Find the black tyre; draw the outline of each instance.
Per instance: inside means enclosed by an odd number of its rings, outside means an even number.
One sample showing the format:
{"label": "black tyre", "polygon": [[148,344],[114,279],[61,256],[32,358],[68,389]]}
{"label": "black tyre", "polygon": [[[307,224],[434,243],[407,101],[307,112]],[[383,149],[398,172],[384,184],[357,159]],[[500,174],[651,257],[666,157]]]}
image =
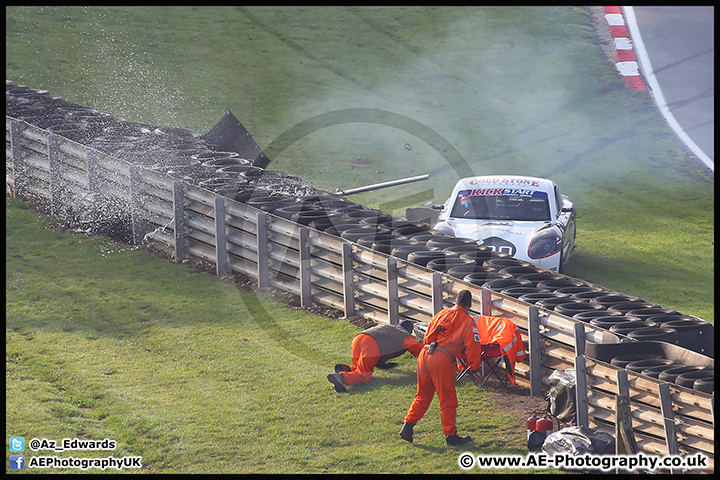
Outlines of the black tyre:
{"label": "black tyre", "polygon": [[658,324],[664,324],[669,322],[673,322],[686,320],[691,321],[697,321],[698,318],[690,315],[680,314],[672,314],[668,315],[655,315],[647,318],[652,321]]}
{"label": "black tyre", "polygon": [[365,236],[359,238],[355,240],[356,244],[369,248],[373,248],[373,244],[380,241],[384,240],[388,240],[394,237],[389,231],[375,233]]}
{"label": "black tyre", "polygon": [[627,312],[627,314],[635,316],[644,319],[659,315],[673,315],[679,313],[675,310],[658,306],[651,306],[649,307],[643,307],[638,309],[634,309]]}
{"label": "black tyre", "polygon": [[447,272],[450,268],[469,265],[474,265],[474,263],[470,260],[457,257],[449,257],[445,258],[439,258],[432,260],[428,262],[427,267],[433,270],[444,272]]}
{"label": "black tyre", "polygon": [[618,311],[623,313],[627,315],[628,312],[635,310],[644,306],[653,306],[657,305],[652,303],[644,300],[637,300],[637,301],[621,303],[615,304],[607,308],[610,311]]}
{"label": "black tyre", "polygon": [[655,327],[647,327],[637,330],[631,331],[626,335],[631,339],[639,341],[662,341],[670,335],[677,333],[677,330],[671,328]]}
{"label": "black tyre", "polygon": [[547,310],[553,310],[555,306],[564,303],[568,303],[570,300],[569,296],[562,294],[557,294],[558,296],[551,298],[547,298],[547,299],[536,302],[536,305]]}
{"label": "black tyre", "polygon": [[382,232],[387,232],[387,231],[378,227],[366,225],[361,227],[356,226],[353,228],[344,231],[339,235],[343,238],[349,241],[354,242],[361,238],[375,235]]}
{"label": "black tyre", "polygon": [[681,366],[683,365],[672,362],[667,365],[659,365],[654,367],[650,367],[643,369],[640,373],[647,376],[657,379],[662,371]]}
{"label": "black tyre", "polygon": [[[591,323],[593,319],[609,316],[608,312],[600,305],[600,309],[596,310],[592,310],[579,312],[574,315],[573,314],[573,318],[580,320],[584,322]],[[611,316],[623,316],[618,313]],[[572,295],[570,298],[574,298]]]}
{"label": "black tyre", "polygon": [[608,313],[604,316],[597,317],[590,320],[590,324],[609,330],[615,325],[628,322],[628,318],[616,312],[614,313]]}
{"label": "black tyre", "polygon": [[487,282],[492,280],[511,279],[512,277],[506,274],[502,274],[498,272],[482,272],[478,273],[473,273],[466,275],[463,279],[463,281],[477,285],[483,285]]}
{"label": "black tyre", "polygon": [[[491,250],[478,249],[475,251],[469,251],[461,254],[461,257],[473,260],[476,264],[481,265],[485,265],[488,260],[496,258],[512,258],[505,254],[499,254],[491,251]],[[493,267],[499,270],[504,267],[498,265],[494,265]]]}
{"label": "black tyre", "polygon": [[632,296],[616,293],[611,293],[611,294],[595,297],[590,300],[593,302],[598,303],[608,308],[613,305],[618,304],[634,301],[640,299],[638,297]]}
{"label": "black tyre", "polygon": [[[653,359],[647,359],[631,362],[624,367],[628,370],[639,373],[641,373],[646,369],[662,367],[665,369],[671,368],[671,366],[675,364],[672,360],[664,358],[657,358]],[[659,373],[662,369],[657,372]]]}
{"label": "black tyre", "polygon": [[[555,290],[558,292],[567,294],[571,296],[582,293],[592,293],[596,292],[601,293],[605,291],[597,287],[586,285],[581,286],[577,286],[565,287]],[[581,297],[574,297],[580,299],[584,299]]]}
{"label": "black tyre", "polygon": [[[467,275],[475,273],[487,273],[489,272],[498,273],[496,269],[492,267],[481,266],[474,263],[470,263],[470,264],[451,267],[451,268],[447,270],[447,274],[456,278],[463,279]],[[468,261],[460,255],[460,259]]]}
{"label": "black tyre", "polygon": [[417,252],[413,252],[408,255],[408,261],[422,266],[426,266],[430,261],[439,258],[458,257],[450,252],[446,252],[441,250],[435,250],[437,251]]}
{"label": "black tyre", "polygon": [[[498,267],[501,269],[512,267],[529,267],[536,270],[534,271],[539,271],[538,267],[532,263],[511,257],[507,257],[503,258],[499,257],[491,257],[485,261],[485,265],[486,264]],[[525,273],[535,273],[529,271]]]}
{"label": "black tyre", "polygon": [[293,216],[297,214],[302,213],[313,211],[315,211],[325,214],[318,209],[310,205],[294,204],[295,205],[284,206],[273,211],[272,213],[280,217],[288,220],[292,220]]}
{"label": "black tyre", "polygon": [[[585,302],[581,300],[569,298],[574,301],[570,303],[561,304],[557,305],[554,309],[556,312],[567,316],[572,317],[581,312],[604,310],[602,306]],[[575,304],[575,301],[580,302]]]}
{"label": "black tyre", "polygon": [[391,234],[392,238],[384,239],[379,239],[373,243],[372,248],[377,251],[391,255],[393,250],[398,247],[403,246],[420,246],[420,243],[405,237],[396,236],[393,234]]}
{"label": "black tyre", "polygon": [[416,245],[406,245],[398,246],[394,247],[391,253],[393,256],[407,260],[409,255],[414,252],[429,251],[438,251],[437,247],[428,247],[419,243]]}
{"label": "black tyre", "polygon": [[714,378],[714,373],[712,370],[702,367],[700,367],[697,371],[684,373],[677,376],[675,382],[677,385],[688,388],[693,389],[695,382],[699,379],[710,378]]}
{"label": "black tyre", "polygon": [[471,255],[480,255],[482,254],[477,252],[488,252],[488,256],[493,253],[485,246],[476,245],[468,244],[462,244],[458,245],[452,245],[444,247],[441,249],[462,255],[466,254]]}
{"label": "black tyre", "polygon": [[447,247],[453,245],[459,245],[464,244],[477,245],[475,241],[471,239],[465,238],[452,237],[443,235],[438,235],[434,238],[430,239],[425,243],[429,246],[433,246],[435,247],[442,248]]}
{"label": "black tyre", "polygon": [[710,394],[714,394],[714,377],[709,377],[705,378],[699,378],[694,382],[693,387],[695,390]]}
{"label": "black tyre", "polygon": [[[559,279],[564,278],[561,274],[549,271],[533,273],[526,274],[519,276],[519,278],[529,280],[533,285],[537,286],[539,282],[544,281],[551,280],[555,280]],[[547,291],[551,291],[549,288],[543,288]],[[542,288],[543,287],[537,287]]]}
{"label": "black tyre", "polygon": [[627,354],[615,357],[611,359],[611,364],[620,368],[625,368],[629,364],[633,362],[641,360],[656,359],[661,358],[660,354],[646,353],[635,353],[631,354]]}
{"label": "black tyre", "polygon": [[662,323],[662,327],[674,329],[679,332],[697,329],[700,327],[706,327],[710,329],[715,327],[712,323],[702,320],[698,319],[681,319],[679,320],[673,320],[668,322]]}
{"label": "black tyre", "polygon": [[650,327],[643,321],[639,320],[635,320],[633,321],[629,321],[618,323],[610,327],[610,331],[616,334],[621,335],[628,336],[632,332]]}
{"label": "black tyre", "polygon": [[557,279],[546,280],[539,282],[537,286],[540,288],[544,288],[553,291],[563,288],[570,287],[585,286],[587,285],[584,281],[568,277]]}
{"label": "black tyre", "polygon": [[533,304],[537,304],[542,301],[546,300],[555,299],[559,299],[568,298],[567,295],[559,294],[553,292],[547,291],[540,291],[542,292],[525,294],[519,297],[518,299],[525,302]]}
{"label": "black tyre", "polygon": [[511,287],[500,291],[500,293],[516,298],[519,298],[525,295],[536,293],[540,293],[544,292],[536,287],[530,286],[519,286],[515,287]]}
{"label": "black tyre", "polygon": [[659,374],[658,379],[663,382],[674,383],[679,375],[697,371],[704,369],[704,367],[694,366],[682,366],[680,367],[672,368],[665,370]]}
{"label": "black tyre", "polygon": [[594,290],[581,292],[572,294],[571,297],[575,298],[589,301],[594,298],[601,296],[607,295],[609,291],[601,289],[597,289],[599,290]]}
{"label": "black tyre", "polygon": [[[499,270],[503,273],[507,273],[515,277],[521,277],[521,276],[540,272],[540,268],[536,266],[532,265],[526,266],[518,266],[504,267]],[[493,266],[497,266],[496,264],[492,263],[492,261],[488,261],[487,264]]]}
{"label": "black tyre", "polygon": [[508,288],[514,287],[531,286],[531,283],[528,281],[524,281],[510,277],[512,278],[502,279],[490,280],[486,282],[483,286],[491,290],[497,291],[501,291]]}

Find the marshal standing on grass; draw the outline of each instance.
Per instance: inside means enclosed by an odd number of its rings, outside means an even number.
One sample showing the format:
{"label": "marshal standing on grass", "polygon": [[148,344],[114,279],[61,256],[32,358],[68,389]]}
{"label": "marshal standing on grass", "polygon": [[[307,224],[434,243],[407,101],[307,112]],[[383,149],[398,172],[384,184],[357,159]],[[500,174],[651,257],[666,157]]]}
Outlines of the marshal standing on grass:
{"label": "marshal standing on grass", "polygon": [[467,357],[467,362],[473,372],[480,368],[482,349],[476,323],[468,313],[472,303],[472,294],[464,289],[458,294],[455,306],[443,309],[434,316],[429,325],[423,340],[423,348],[418,358],[417,381],[417,392],[405,417],[400,435],[405,441],[413,442],[413,427],[425,414],[436,392],[440,403],[441,421],[447,445],[457,445],[471,441],[471,436],[458,437],[456,426],[456,411],[458,404],[455,386],[457,371],[456,357],[462,353]]}
{"label": "marshal standing on grass", "polygon": [[345,385],[354,385],[362,383],[368,383],[373,373],[375,367],[383,369],[391,368],[397,364],[386,362],[403,354],[408,351],[416,357],[420,352],[423,346],[412,337],[413,322],[405,320],[398,325],[382,324],[365,330],[355,335],[351,344],[353,366],[338,363],[335,367],[335,373],[328,374],[327,378],[335,387],[336,392],[346,392]]}

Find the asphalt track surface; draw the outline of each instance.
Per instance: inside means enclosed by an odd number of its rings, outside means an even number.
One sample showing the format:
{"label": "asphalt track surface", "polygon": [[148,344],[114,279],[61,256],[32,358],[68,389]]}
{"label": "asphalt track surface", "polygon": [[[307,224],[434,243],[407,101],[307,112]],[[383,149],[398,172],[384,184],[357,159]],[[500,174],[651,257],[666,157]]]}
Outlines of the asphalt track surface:
{"label": "asphalt track surface", "polygon": [[628,27],[642,72],[657,105],[670,127],[691,152],[710,169],[714,171],[714,6],[688,6],[684,7],[623,7]]}

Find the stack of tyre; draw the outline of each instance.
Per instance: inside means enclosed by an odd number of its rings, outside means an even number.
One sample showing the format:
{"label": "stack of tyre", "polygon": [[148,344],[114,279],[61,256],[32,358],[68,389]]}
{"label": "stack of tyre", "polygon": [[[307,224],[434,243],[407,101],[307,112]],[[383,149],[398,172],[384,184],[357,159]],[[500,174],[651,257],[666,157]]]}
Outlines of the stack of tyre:
{"label": "stack of tyre", "polygon": [[611,359],[611,364],[629,371],[652,377],[664,382],[673,383],[680,386],[712,394],[714,393],[714,369],[709,367],[688,365],[665,358],[658,354],[642,353],[618,356]]}
{"label": "stack of tyre", "polygon": [[[608,330],[630,341],[661,340],[678,331],[712,324],[644,300],[605,289],[593,284],[563,275],[476,244],[473,240],[446,236],[421,223],[390,215],[305,184],[298,178],[279,171],[261,168],[234,152],[216,151],[195,132],[179,128],[164,128],[132,122],[35,90],[6,81],[6,114],[126,161],[141,165],[289,220],[454,277]],[[107,218],[108,227],[98,233],[121,231],[114,223],[127,222],[126,208]],[[669,381],[686,381],[683,373],[676,377],[666,376]],[[708,380],[704,377],[696,379],[707,389]],[[106,207],[104,215],[114,210]]]}

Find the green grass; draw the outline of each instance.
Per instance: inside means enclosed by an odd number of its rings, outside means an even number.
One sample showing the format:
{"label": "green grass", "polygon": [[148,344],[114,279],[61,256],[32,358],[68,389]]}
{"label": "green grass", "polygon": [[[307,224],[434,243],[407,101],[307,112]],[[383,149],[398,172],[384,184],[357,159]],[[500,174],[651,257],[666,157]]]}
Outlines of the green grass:
{"label": "green grass", "polygon": [[[349,117],[307,133],[274,158],[270,168],[284,170],[326,190],[342,189],[431,172],[429,181],[353,196],[354,200],[400,214],[420,197],[443,202],[462,172],[540,175],[554,179],[578,206],[578,249],[568,273],[714,322],[714,179],[684,153],[655,110],[649,93],[630,91],[596,45],[586,7],[356,7],[6,7],[6,78],[133,121],[207,132],[229,107],[263,148],[301,122],[344,109],[387,111],[407,120],[390,124]],[[98,238],[52,233],[43,219],[9,202],[6,256],[7,435],[119,439],[118,454],[142,455],[152,472],[405,472],[438,471],[457,472],[457,454],[443,447],[437,414],[424,420],[417,449],[397,441],[398,424],[413,394],[412,358],[404,359],[397,371],[379,372],[374,384],[344,398],[334,395],[324,377],[333,364],[347,357],[354,326],[305,315],[156,257]],[[508,421],[492,414],[486,396],[461,394],[460,428],[478,438],[483,451],[522,450],[523,439],[494,436]],[[452,154],[441,146],[450,145],[461,156],[462,164],[451,162]]]}

